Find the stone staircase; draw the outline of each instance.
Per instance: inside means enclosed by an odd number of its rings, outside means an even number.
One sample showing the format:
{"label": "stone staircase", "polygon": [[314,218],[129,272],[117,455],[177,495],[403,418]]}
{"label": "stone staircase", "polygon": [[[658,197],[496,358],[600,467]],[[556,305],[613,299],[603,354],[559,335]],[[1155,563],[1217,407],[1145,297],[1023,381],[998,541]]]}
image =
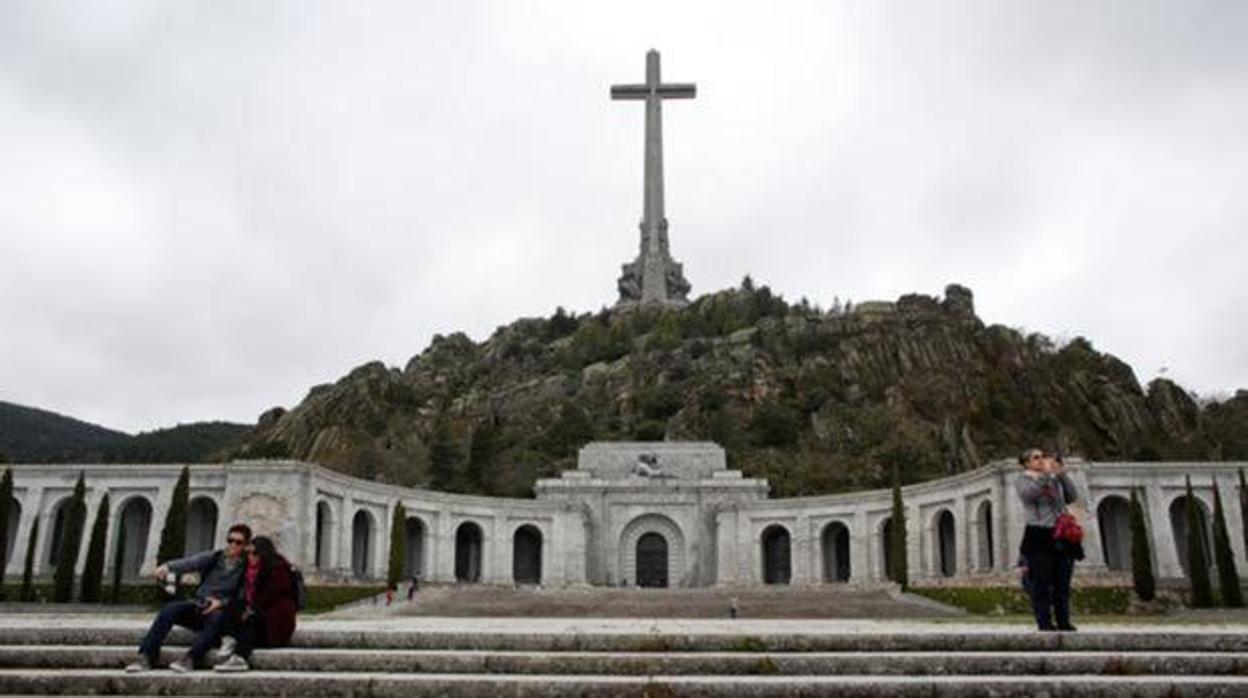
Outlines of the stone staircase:
{"label": "stone staircase", "polygon": [[[256,652],[252,673],[226,675],[204,670],[181,676],[165,670],[128,676],[119,668],[132,658],[144,625],[142,620],[33,622],[11,616],[0,623],[0,694],[91,695],[420,696],[794,696],[819,695],[904,696],[971,695],[1248,696],[1248,629],[1241,627],[1115,627],[1069,634],[1043,634],[1020,628],[968,624],[823,621],[678,621],[455,618],[309,622],[295,635],[295,647]],[[175,632],[163,660],[175,659],[190,636]]]}

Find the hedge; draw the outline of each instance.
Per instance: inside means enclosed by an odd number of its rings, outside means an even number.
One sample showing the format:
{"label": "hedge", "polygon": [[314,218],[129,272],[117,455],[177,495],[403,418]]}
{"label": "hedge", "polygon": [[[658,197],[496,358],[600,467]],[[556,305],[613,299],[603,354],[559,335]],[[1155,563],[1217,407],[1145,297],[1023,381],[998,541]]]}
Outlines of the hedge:
{"label": "hedge", "polygon": [[[1029,598],[1020,587],[916,587],[912,586],[909,591],[946,604],[963,608],[972,614],[995,615],[1013,614],[1028,615],[1032,612]],[[1072,588],[1071,601],[1072,612],[1077,615],[1125,614],[1130,606],[1132,598],[1131,587],[1098,587]]]}

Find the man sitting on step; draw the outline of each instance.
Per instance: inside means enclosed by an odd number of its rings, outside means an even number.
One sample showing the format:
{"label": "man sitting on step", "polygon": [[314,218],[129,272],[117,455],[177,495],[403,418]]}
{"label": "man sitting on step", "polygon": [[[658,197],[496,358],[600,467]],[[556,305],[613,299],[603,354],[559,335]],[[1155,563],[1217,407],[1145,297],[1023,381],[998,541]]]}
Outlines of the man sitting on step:
{"label": "man sitting on step", "polygon": [[155,576],[163,583],[169,574],[178,575],[194,572],[199,574],[201,580],[192,599],[171,601],[161,609],[140,646],[138,659],[126,666],[126,671],[132,673],[150,670],[158,663],[162,642],[175,624],[196,631],[193,643],[186,655],[170,664],[170,669],[179,673],[190,672],[194,666],[219,640],[228,607],[239,597],[245,568],[243,552],[251,537],[251,530],[246,524],[235,524],[228,531],[226,549],[206,552],[165,563],[156,569]]}

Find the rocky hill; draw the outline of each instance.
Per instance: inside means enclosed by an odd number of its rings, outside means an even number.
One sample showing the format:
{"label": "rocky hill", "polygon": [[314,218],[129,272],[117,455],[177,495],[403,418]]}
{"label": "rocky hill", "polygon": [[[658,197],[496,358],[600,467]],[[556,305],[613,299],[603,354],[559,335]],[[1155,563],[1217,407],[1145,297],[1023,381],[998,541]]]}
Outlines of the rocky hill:
{"label": "rocky hill", "polygon": [[458,491],[528,496],[534,479],[574,466],[576,448],[593,439],[711,439],[727,447],[731,466],[769,478],[776,496],[824,493],[884,484],[894,463],[909,482],[959,472],[1036,444],[1098,459],[1248,458],[1248,394],[1202,407],[1183,388],[1161,378],[1143,388],[1128,365],[1079,338],[1060,348],[1044,336],[984,323],[976,316],[971,291],[953,284],[942,299],[921,295],[823,311],[806,303],[790,304],[746,279],[741,288],[702,297],[683,310],[570,315],[560,309],[550,318],[517,320],[478,344],[462,334],[438,336],[402,370],[377,363],[362,365],[335,383],[314,387],[298,407],[268,411],[236,456],[295,456],[365,478]]}

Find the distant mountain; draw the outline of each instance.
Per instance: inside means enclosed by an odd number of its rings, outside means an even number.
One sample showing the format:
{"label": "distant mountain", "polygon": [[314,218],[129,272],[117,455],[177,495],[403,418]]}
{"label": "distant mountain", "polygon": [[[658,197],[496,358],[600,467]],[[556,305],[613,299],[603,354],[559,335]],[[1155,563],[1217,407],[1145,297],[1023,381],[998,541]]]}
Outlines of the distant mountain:
{"label": "distant mountain", "polygon": [[238,447],[252,427],[248,425],[219,422],[205,422],[188,424],[131,435],[47,411],[0,401],[0,450],[11,462],[93,462],[116,463],[209,462]]}
{"label": "distant mountain", "polygon": [[76,453],[97,452],[130,438],[129,435],[52,412],[0,401],[0,453],[4,453],[11,462],[51,462],[69,458]]}
{"label": "distant mountain", "polygon": [[334,384],[315,386],[294,409],[275,408],[263,415],[239,455],[300,458],[357,476],[445,490],[525,496],[536,479],[575,466],[576,448],[591,440],[713,440],[727,448],[730,464],[752,476],[768,477],[777,496],[820,494],[886,485],[893,464],[909,483],[965,471],[1034,444],[1100,460],[1248,459],[1248,391],[1206,405],[1166,378],[1141,386],[1130,366],[1079,337],[1060,347],[1044,336],[980,321],[969,289],[952,284],[941,299],[913,293],[894,300],[821,310],[805,301],[789,303],[748,279],[738,288],[703,296],[682,310],[611,311],[516,320],[478,344],[461,333],[438,337],[401,370],[376,362],[360,366]]}

